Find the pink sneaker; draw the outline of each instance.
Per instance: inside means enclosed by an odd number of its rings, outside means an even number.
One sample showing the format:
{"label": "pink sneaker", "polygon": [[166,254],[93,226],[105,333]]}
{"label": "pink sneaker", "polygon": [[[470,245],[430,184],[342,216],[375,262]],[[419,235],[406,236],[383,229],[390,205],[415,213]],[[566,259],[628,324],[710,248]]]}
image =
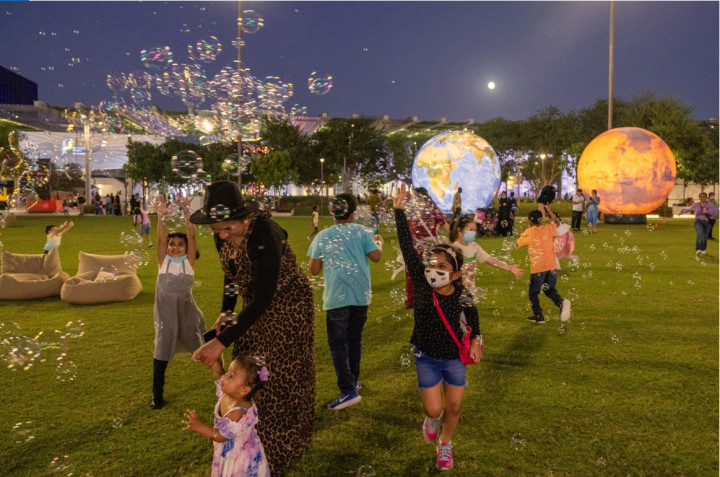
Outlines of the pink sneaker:
{"label": "pink sneaker", "polygon": [[452,453],[452,446],[451,442],[445,443],[440,442],[437,447],[437,455],[436,468],[441,471],[448,470],[452,469],[454,464]]}
{"label": "pink sneaker", "polygon": [[428,442],[434,443],[437,440],[440,426],[444,415],[444,410],[438,418],[431,418],[426,415],[423,425],[423,431],[424,439]]}

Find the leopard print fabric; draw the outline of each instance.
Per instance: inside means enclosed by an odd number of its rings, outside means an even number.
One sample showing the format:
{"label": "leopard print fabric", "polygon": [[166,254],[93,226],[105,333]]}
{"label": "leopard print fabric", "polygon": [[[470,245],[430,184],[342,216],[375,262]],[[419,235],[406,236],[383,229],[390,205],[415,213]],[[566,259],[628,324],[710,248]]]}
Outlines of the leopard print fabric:
{"label": "leopard print fabric", "polygon": [[[275,294],[270,306],[234,345],[233,358],[243,354],[264,356],[270,371],[270,378],[255,398],[259,414],[258,433],[265,450],[272,476],[282,476],[293,458],[300,457],[310,444],[313,429],[315,392],[314,314],[312,289],[306,275],[300,270],[293,251],[286,245],[281,261],[280,273]],[[244,239],[236,245],[227,240],[219,250],[220,260],[227,277],[235,283],[244,304],[252,300],[252,275],[251,262],[247,250],[247,242],[258,216],[252,219]],[[229,270],[237,271],[233,276]]]}

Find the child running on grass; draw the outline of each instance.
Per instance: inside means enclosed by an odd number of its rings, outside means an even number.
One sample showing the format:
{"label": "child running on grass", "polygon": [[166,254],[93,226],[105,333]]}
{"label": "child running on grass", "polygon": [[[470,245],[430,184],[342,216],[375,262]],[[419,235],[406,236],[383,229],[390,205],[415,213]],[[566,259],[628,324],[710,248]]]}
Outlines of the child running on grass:
{"label": "child running on grass", "polygon": [[444,316],[459,341],[464,334],[461,323],[463,317],[467,325],[471,340],[470,357],[475,363],[479,362],[482,352],[477,308],[460,297],[466,292],[462,284],[460,269],[463,263],[462,252],[442,243],[431,250],[427,267],[423,264],[414,247],[404,207],[409,199],[406,187],[403,183],[393,201],[399,243],[408,273],[411,278],[415,293],[414,324],[411,341],[415,346],[414,350],[418,385],[421,401],[426,415],[422,428],[424,439],[435,444],[437,453],[436,466],[439,470],[448,470],[454,466],[451,440],[458,425],[463,396],[466,384],[466,367],[461,360],[459,350],[440,316]]}
{"label": "child running on grass", "polygon": [[155,327],[153,381],[153,399],[150,405],[152,409],[161,409],[164,405],[164,394],[165,372],[168,364],[175,354],[185,352],[192,353],[202,345],[202,336],[204,329],[204,317],[194,300],[192,294],[195,261],[198,257],[194,224],[189,221],[189,210],[190,198],[179,202],[185,213],[187,234],[178,232],[167,234],[164,220],[167,210],[165,198],[161,196],[157,207],[158,215],[158,260],[159,268],[155,292],[154,315]]}
{"label": "child running on grass", "polygon": [[314,236],[318,234],[319,216],[319,206],[315,205],[312,210],[311,220],[311,224],[313,228],[313,232],[306,238],[310,241],[314,238]]}
{"label": "child running on grass", "polygon": [[46,233],[47,239],[46,243],[44,247],[44,254],[47,254],[51,249],[60,247],[62,236],[70,230],[74,226],[74,222],[71,221],[69,222],[66,221],[58,227],[51,225],[46,226]]}
{"label": "child running on grass", "polygon": [[232,360],[226,374],[220,360],[211,368],[215,381],[218,400],[214,410],[214,419],[212,427],[202,422],[194,410],[186,410],[183,430],[192,430],[211,440],[214,448],[211,477],[266,477],[270,475],[264,450],[256,431],[258,416],[257,408],[252,398],[263,387],[269,376],[269,372],[262,358],[244,355]]}
{"label": "child running on grass", "polygon": [[528,216],[530,227],[523,232],[517,241],[517,246],[528,246],[528,252],[531,268],[531,272],[528,295],[532,306],[533,316],[528,317],[528,321],[538,324],[545,324],[545,319],[539,301],[539,294],[541,290],[561,309],[560,319],[564,322],[570,318],[571,308],[571,301],[563,299],[556,288],[557,275],[556,271],[557,263],[554,245],[554,238],[557,232],[557,226],[559,219],[552,211],[551,204],[546,204],[545,209],[553,223],[541,226],[543,216],[542,212],[538,210],[531,211]]}

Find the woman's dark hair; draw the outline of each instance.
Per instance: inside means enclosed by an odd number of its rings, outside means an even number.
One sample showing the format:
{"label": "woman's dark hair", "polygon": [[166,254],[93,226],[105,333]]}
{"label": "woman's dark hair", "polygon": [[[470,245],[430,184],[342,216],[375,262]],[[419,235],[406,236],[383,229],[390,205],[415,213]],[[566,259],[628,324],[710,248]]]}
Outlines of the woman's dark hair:
{"label": "woman's dark hair", "polygon": [[[171,238],[179,238],[183,239],[184,242],[187,250],[188,244],[188,239],[187,234],[180,232],[175,232],[167,234],[167,239],[168,243]],[[195,260],[199,259],[200,254],[198,250],[196,248],[196,255]]]}
{"label": "woman's dark hair", "polygon": [[45,227],[45,233],[48,234],[53,227],[56,227],[53,225],[49,225]]}
{"label": "woman's dark hair", "polygon": [[458,239],[460,234],[460,230],[464,229],[469,223],[474,222],[474,217],[467,215],[456,215],[453,219],[450,228],[449,239],[450,237],[450,242],[454,242]]}
{"label": "woman's dark hair", "polygon": [[246,400],[251,400],[255,395],[259,391],[263,388],[270,374],[266,363],[263,357],[244,355],[234,359],[238,366],[243,369],[245,376],[245,382],[251,389],[245,397]]}

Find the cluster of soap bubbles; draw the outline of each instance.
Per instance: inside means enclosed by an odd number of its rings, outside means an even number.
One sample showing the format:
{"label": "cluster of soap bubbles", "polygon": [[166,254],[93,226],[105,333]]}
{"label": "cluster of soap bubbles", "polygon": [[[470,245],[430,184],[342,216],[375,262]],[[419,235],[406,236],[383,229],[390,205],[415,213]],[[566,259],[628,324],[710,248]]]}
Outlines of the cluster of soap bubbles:
{"label": "cluster of soap bubbles", "polygon": [[46,334],[43,330],[33,337],[21,334],[19,325],[14,322],[8,322],[0,323],[0,353],[9,370],[15,371],[19,370],[30,371],[35,365],[52,361],[57,362],[56,377],[59,382],[73,381],[77,374],[77,366],[71,361],[67,360],[68,340],[84,336],[84,322],[80,320],[68,322],[62,330],[57,329]]}
{"label": "cluster of soap bubbles", "polygon": [[[135,269],[147,265],[150,260],[150,253],[142,248],[142,238],[133,230],[126,230],[121,232],[120,237],[120,241],[124,248],[124,256],[123,263],[129,267]],[[102,274],[106,282],[110,277],[113,281],[118,275],[117,267],[112,266],[108,269],[100,269],[107,274]],[[114,278],[111,278],[107,273],[114,274]],[[99,272],[98,279],[102,280]]]}
{"label": "cluster of soap bubbles", "polygon": [[[38,189],[46,186],[49,180],[50,172],[47,165],[36,160],[38,146],[27,139],[23,139],[22,134],[12,130],[8,136],[9,144],[7,148],[0,147],[0,177],[16,177],[17,181],[9,199],[9,205],[14,208],[29,210],[34,207],[39,199]],[[4,182],[3,187],[8,186]]]}
{"label": "cluster of soap bubbles", "polygon": [[[184,227],[186,223],[186,218],[184,210],[175,202],[166,203],[166,209],[164,214],[158,214],[158,218],[165,226],[168,233],[175,232]],[[160,196],[156,196],[151,202],[157,211],[161,204],[160,200],[161,200]]]}

